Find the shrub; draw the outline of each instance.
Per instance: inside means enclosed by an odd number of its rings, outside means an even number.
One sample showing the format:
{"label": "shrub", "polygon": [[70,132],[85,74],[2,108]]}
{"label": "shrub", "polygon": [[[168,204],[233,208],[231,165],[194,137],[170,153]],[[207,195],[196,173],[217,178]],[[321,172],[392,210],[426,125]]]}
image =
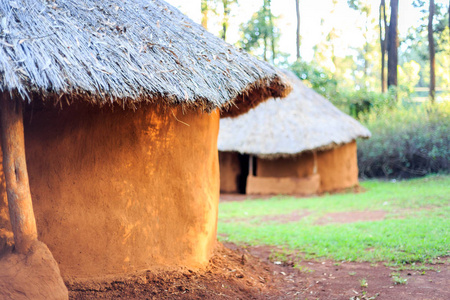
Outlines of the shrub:
{"label": "shrub", "polygon": [[425,175],[430,173],[449,172],[450,143],[449,139],[450,125],[450,101],[433,105],[426,104],[420,105],[398,105],[393,108],[385,107],[361,116],[362,123],[368,127],[372,134],[370,139],[358,142],[358,161],[360,176],[365,177],[405,178]]}
{"label": "shrub", "polygon": [[319,66],[315,62],[310,63],[302,61],[297,61],[290,65],[289,67],[292,72],[298,76],[301,80],[306,82],[310,87],[323,96],[328,99],[335,99],[339,97],[338,88],[338,83],[336,79],[334,79],[332,74],[326,71]]}
{"label": "shrub", "polygon": [[[363,116],[372,113],[377,113],[380,111],[394,107],[396,101],[395,96],[395,89],[391,88],[387,93],[380,93],[371,91],[363,90],[342,91],[339,95],[340,97],[334,101],[332,101],[336,106],[353,117],[359,119],[363,118]],[[344,111],[343,107],[347,107],[348,111]]]}

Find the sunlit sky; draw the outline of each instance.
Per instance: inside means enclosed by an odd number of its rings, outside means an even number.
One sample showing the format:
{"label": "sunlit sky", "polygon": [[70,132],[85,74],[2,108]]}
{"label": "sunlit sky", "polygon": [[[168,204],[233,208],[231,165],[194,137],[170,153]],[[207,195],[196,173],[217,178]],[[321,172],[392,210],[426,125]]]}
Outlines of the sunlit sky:
{"label": "sunlit sky", "polygon": [[[309,61],[313,58],[314,52],[313,47],[323,40],[325,35],[334,27],[339,35],[336,51],[336,56],[345,56],[352,47],[360,47],[364,42],[361,29],[365,26],[366,19],[356,11],[349,8],[346,0],[339,0],[335,8],[331,0],[300,0],[301,20],[301,35],[302,39],[301,50],[302,59]],[[279,16],[276,24],[281,30],[281,37],[279,47],[281,51],[290,54],[294,60],[296,43],[295,37],[296,25],[295,0],[272,0],[272,8],[274,15]],[[233,6],[231,12],[230,26],[227,37],[227,42],[234,44],[239,38],[239,25],[249,20],[252,14],[262,6],[263,0],[239,0],[239,6]],[[399,30],[400,36],[406,35],[408,28],[417,24],[421,16],[420,9],[412,7],[413,0],[399,0]],[[199,24],[201,20],[200,0],[166,0]],[[217,35],[220,30],[220,17],[211,16],[208,25],[210,31]],[[371,18],[377,25],[378,21],[378,14],[379,0],[368,1],[372,7]],[[435,3],[447,3],[447,0],[436,0]],[[372,39],[378,39],[378,35],[373,35]]]}

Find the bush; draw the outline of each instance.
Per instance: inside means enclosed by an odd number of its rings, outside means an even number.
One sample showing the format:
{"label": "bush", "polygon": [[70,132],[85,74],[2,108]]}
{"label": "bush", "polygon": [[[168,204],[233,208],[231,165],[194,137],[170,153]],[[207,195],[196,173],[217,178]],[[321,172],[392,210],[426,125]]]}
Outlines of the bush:
{"label": "bush", "polygon": [[449,172],[450,143],[449,139],[450,125],[450,102],[445,102],[433,105],[426,104],[415,106],[400,105],[393,108],[385,107],[361,116],[362,123],[367,126],[372,133],[372,138],[358,142],[358,161],[360,176],[365,177],[405,178],[425,175],[430,173]]}
{"label": "bush", "polygon": [[339,108],[353,117],[357,119],[364,118],[365,115],[372,113],[377,113],[386,109],[390,109],[394,106],[396,101],[395,94],[395,89],[391,88],[388,93],[380,93],[371,91],[363,90],[341,91],[338,98],[331,102]]}
{"label": "bush", "polygon": [[339,97],[337,89],[338,84],[337,80],[333,78],[332,74],[324,70],[314,62],[310,63],[302,61],[297,61],[288,67],[295,74],[303,81],[307,81],[307,84],[318,93],[328,99],[336,99],[336,97]]}

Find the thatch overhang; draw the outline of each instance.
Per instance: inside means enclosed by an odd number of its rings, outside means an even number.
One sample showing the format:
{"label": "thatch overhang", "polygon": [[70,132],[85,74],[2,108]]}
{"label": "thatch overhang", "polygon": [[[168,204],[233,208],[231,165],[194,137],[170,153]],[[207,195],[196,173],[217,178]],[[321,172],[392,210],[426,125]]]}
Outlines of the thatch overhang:
{"label": "thatch overhang", "polygon": [[245,114],[235,118],[225,118],[221,120],[218,142],[218,151],[231,151],[255,155],[262,158],[270,159],[297,155],[305,151],[332,149],[340,145],[348,143],[358,138],[369,138],[371,135],[370,131],[353,118],[342,112],[323,97],[312,89],[307,87],[294,73],[283,71],[292,85],[292,92],[283,100],[272,98]]}
{"label": "thatch overhang", "polygon": [[269,97],[278,97],[287,94],[289,87],[273,67],[226,43],[208,32],[185,16],[175,8],[161,0],[112,0],[106,1],[84,0],[0,0],[0,91],[18,94],[29,102],[39,97],[49,101],[70,101],[82,99],[98,105],[118,103],[124,107],[129,106],[134,108],[145,102],[162,103],[209,111],[219,107],[224,115],[239,115]]}

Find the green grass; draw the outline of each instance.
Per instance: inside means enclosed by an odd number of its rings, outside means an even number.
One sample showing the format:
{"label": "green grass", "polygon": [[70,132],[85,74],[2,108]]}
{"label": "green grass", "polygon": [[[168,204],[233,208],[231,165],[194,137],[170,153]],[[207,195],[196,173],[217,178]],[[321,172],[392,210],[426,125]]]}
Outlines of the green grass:
{"label": "green grass", "polygon": [[[375,181],[367,181],[360,184],[368,191],[357,194],[341,194],[310,198],[276,197],[266,200],[252,200],[241,202],[220,203],[218,232],[220,240],[233,242],[239,244],[281,246],[286,251],[298,253],[305,258],[328,258],[336,260],[359,261],[388,261],[396,263],[426,262],[440,256],[450,255],[450,176],[441,175],[399,182]],[[383,210],[388,212],[387,219],[380,221],[317,225],[313,222],[329,212],[358,211],[362,210]],[[308,211],[309,215],[296,222],[282,223],[275,221],[263,221],[264,217],[291,213],[295,211]]]}

